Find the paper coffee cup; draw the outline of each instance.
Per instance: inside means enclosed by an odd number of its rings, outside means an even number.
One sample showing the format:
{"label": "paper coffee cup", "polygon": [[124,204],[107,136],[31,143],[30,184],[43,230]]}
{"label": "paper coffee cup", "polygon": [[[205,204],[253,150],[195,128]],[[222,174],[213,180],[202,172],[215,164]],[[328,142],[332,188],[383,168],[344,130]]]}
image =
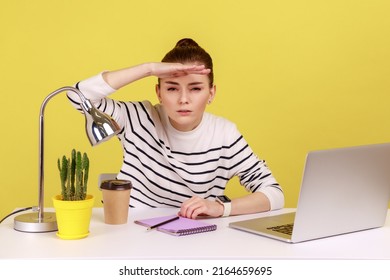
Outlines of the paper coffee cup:
{"label": "paper coffee cup", "polygon": [[100,187],[102,191],[103,198],[104,218],[104,222],[107,224],[123,224],[127,223],[128,218],[130,195],[130,193],[132,186],[131,182],[127,180],[106,180],[102,182]]}

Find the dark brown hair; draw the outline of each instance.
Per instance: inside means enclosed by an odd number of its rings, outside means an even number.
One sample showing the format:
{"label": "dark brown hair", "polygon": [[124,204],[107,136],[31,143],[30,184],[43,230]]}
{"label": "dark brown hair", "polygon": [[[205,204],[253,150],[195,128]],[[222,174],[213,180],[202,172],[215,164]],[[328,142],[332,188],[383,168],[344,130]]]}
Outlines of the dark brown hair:
{"label": "dark brown hair", "polygon": [[177,63],[181,63],[186,64],[191,63],[195,63],[203,65],[208,69],[210,69],[210,73],[208,75],[210,83],[210,86],[212,86],[214,82],[213,64],[211,56],[201,47],[192,39],[188,38],[185,38],[178,41],[173,49],[166,54],[162,60],[162,62]]}

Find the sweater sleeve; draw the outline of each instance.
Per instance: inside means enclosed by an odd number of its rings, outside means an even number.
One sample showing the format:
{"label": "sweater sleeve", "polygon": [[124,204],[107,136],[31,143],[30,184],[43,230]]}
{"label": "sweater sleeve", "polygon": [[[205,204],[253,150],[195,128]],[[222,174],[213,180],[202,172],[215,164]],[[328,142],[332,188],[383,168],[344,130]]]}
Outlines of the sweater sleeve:
{"label": "sweater sleeve", "polygon": [[[84,80],[77,83],[75,87],[81,91],[84,96],[92,102],[95,106],[99,105],[102,99],[115,92],[115,90],[107,84],[103,78],[102,73],[99,74]],[[77,109],[81,109],[80,106],[80,98],[76,93],[72,92],[67,92],[68,98]]]}
{"label": "sweater sleeve", "polygon": [[239,140],[235,141],[235,145],[231,147],[232,150],[235,155],[230,162],[236,162],[233,175],[237,175],[242,185],[250,192],[262,192],[269,199],[271,211],[284,207],[284,195],[281,187],[273,175],[265,160],[258,157],[253,151],[236,127],[230,134]]}
{"label": "sweater sleeve", "polygon": [[247,159],[247,163],[246,167],[250,166],[249,168],[245,168],[243,171],[238,174],[241,184],[245,186],[248,191],[255,192],[261,192],[269,199],[270,205],[270,210],[276,210],[284,207],[284,194],[279,184],[274,177],[271,171],[264,160],[260,159],[254,154],[253,154]]}
{"label": "sweater sleeve", "polygon": [[260,193],[261,192],[266,195],[270,202],[270,210],[275,210],[280,209],[284,207],[284,195],[281,189],[279,188],[275,188],[267,187],[269,188],[260,189]]}
{"label": "sweater sleeve", "polygon": [[[122,110],[121,102],[111,99],[106,96],[108,96],[116,91],[103,79],[102,73],[81,81],[74,86],[82,92],[82,93],[96,108],[113,117],[120,127],[124,128],[125,120]],[[68,91],[67,94],[68,98],[73,106],[78,110],[83,113],[80,102],[79,96],[75,92]]]}

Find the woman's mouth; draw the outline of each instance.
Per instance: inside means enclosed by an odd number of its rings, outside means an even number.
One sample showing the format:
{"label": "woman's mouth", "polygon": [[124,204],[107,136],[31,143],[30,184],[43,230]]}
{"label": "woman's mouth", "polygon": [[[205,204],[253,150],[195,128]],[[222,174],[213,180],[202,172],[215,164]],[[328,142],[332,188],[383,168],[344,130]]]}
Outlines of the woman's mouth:
{"label": "woman's mouth", "polygon": [[177,111],[179,115],[184,116],[186,116],[190,114],[192,112],[189,110],[181,109],[183,110],[179,110]]}

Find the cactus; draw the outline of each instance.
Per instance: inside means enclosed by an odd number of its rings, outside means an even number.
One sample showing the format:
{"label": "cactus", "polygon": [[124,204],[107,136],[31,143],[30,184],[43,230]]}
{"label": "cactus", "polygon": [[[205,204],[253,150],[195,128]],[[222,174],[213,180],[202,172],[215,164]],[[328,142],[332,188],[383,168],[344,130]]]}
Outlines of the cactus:
{"label": "cactus", "polygon": [[83,200],[86,198],[89,169],[89,159],[86,153],[80,154],[82,153],[73,149],[71,153],[71,157],[67,158],[65,155],[62,157],[62,161],[58,159],[57,163],[60,175],[61,185],[61,193],[63,200]]}

